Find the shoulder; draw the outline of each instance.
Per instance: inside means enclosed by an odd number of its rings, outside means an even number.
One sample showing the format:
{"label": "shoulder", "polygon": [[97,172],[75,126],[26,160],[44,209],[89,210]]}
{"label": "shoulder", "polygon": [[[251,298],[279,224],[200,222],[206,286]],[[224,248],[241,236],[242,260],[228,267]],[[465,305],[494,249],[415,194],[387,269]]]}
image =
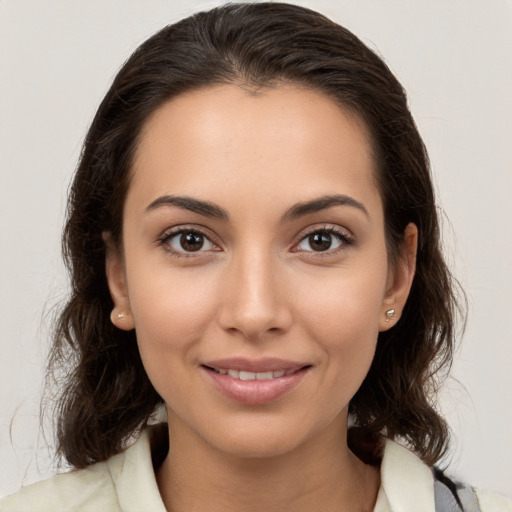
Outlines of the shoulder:
{"label": "shoulder", "polygon": [[419,457],[409,450],[394,441],[386,440],[381,466],[381,490],[389,502],[390,510],[414,510],[418,512],[512,512],[512,499],[492,492],[476,488],[453,480],[437,469],[433,469],[424,464]]}
{"label": "shoulder", "polygon": [[19,512],[31,510],[43,512],[64,512],[78,510],[88,511],[99,510],[110,510],[114,512],[120,509],[107,463],[102,462],[85,469],[57,475],[52,478],[25,487],[16,493],[0,501],[0,512]]}
{"label": "shoulder", "polygon": [[512,498],[508,498],[502,495],[483,489],[475,488],[474,490],[478,498],[482,512],[512,512]]}
{"label": "shoulder", "polygon": [[435,494],[436,510],[448,510],[456,512],[512,512],[512,499],[490,491],[473,487],[465,483],[452,479],[436,468],[434,468],[433,472],[435,480],[434,486]]}
{"label": "shoulder", "polygon": [[95,512],[106,509],[110,512],[127,512],[144,510],[150,512],[165,512],[156,481],[152,462],[149,433],[144,431],[139,438],[130,448],[106,461],[95,464],[85,469],[69,472],[26,487],[0,501],[0,512],[25,512],[31,510],[41,512]]}

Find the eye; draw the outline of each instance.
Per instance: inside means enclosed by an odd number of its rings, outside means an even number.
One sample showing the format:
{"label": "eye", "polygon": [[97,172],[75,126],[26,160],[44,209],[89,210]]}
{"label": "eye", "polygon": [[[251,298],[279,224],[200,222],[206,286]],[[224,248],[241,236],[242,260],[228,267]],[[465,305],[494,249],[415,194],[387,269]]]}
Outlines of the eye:
{"label": "eye", "polygon": [[214,250],[218,250],[218,248],[205,234],[198,230],[194,229],[180,229],[180,230],[165,234],[159,241],[161,245],[165,246],[171,253],[182,255],[186,253],[194,253]]}
{"label": "eye", "polygon": [[353,241],[348,235],[333,228],[326,228],[322,229],[318,229],[306,235],[297,245],[295,251],[314,252],[336,252],[336,250],[343,246],[352,245]]}

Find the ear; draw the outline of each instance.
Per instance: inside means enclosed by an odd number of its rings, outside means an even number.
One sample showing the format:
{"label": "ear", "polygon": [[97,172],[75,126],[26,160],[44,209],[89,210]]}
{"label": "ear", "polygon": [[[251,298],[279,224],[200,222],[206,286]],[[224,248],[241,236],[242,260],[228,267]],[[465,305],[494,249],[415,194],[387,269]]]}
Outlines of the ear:
{"label": "ear", "polygon": [[126,278],[124,259],[122,251],[113,241],[110,233],[104,232],[102,235],[106,249],[106,276],[111,296],[114,303],[114,308],[111,313],[110,318],[112,323],[120,329],[129,331],[134,328],[134,323],[131,311]]}
{"label": "ear", "polygon": [[379,321],[379,332],[386,331],[395,325],[399,319],[406,303],[412,284],[415,273],[418,238],[418,230],[416,224],[410,223],[405,228],[403,239],[399,248],[400,253],[397,261],[389,270],[386,292],[382,305],[382,309]]}

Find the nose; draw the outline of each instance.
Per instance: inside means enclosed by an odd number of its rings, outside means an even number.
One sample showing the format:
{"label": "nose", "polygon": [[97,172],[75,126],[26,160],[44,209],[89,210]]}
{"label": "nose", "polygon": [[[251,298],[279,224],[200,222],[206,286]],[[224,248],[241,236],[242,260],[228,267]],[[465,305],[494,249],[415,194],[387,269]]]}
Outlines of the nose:
{"label": "nose", "polygon": [[244,255],[235,256],[229,265],[222,289],[221,306],[219,316],[219,323],[223,329],[233,334],[238,334],[249,340],[255,341],[263,339],[269,336],[285,332],[291,327],[292,319],[289,291],[284,284],[284,273],[279,264],[274,258],[259,251],[249,251]]}

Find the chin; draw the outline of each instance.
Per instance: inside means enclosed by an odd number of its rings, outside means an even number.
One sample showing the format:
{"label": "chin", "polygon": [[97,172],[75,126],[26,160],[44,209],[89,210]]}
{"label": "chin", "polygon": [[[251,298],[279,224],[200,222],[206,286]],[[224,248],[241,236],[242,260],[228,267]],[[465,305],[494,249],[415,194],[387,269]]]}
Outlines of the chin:
{"label": "chin", "polygon": [[326,436],[330,438],[343,439],[339,432],[344,430],[342,426],[343,415],[333,418],[316,419],[312,423],[308,422],[308,418],[297,418],[290,414],[284,417],[264,415],[234,418],[228,423],[218,423],[208,431],[197,432],[210,447],[224,454],[242,459],[264,459],[273,458],[300,452],[312,443]]}
{"label": "chin", "polygon": [[279,433],[259,435],[255,433],[248,435],[233,437],[231,436],[225,440],[210,444],[218,450],[230,456],[242,459],[265,459],[278,457],[293,452],[305,443],[306,439],[298,439],[294,436],[287,435],[284,433]]}

